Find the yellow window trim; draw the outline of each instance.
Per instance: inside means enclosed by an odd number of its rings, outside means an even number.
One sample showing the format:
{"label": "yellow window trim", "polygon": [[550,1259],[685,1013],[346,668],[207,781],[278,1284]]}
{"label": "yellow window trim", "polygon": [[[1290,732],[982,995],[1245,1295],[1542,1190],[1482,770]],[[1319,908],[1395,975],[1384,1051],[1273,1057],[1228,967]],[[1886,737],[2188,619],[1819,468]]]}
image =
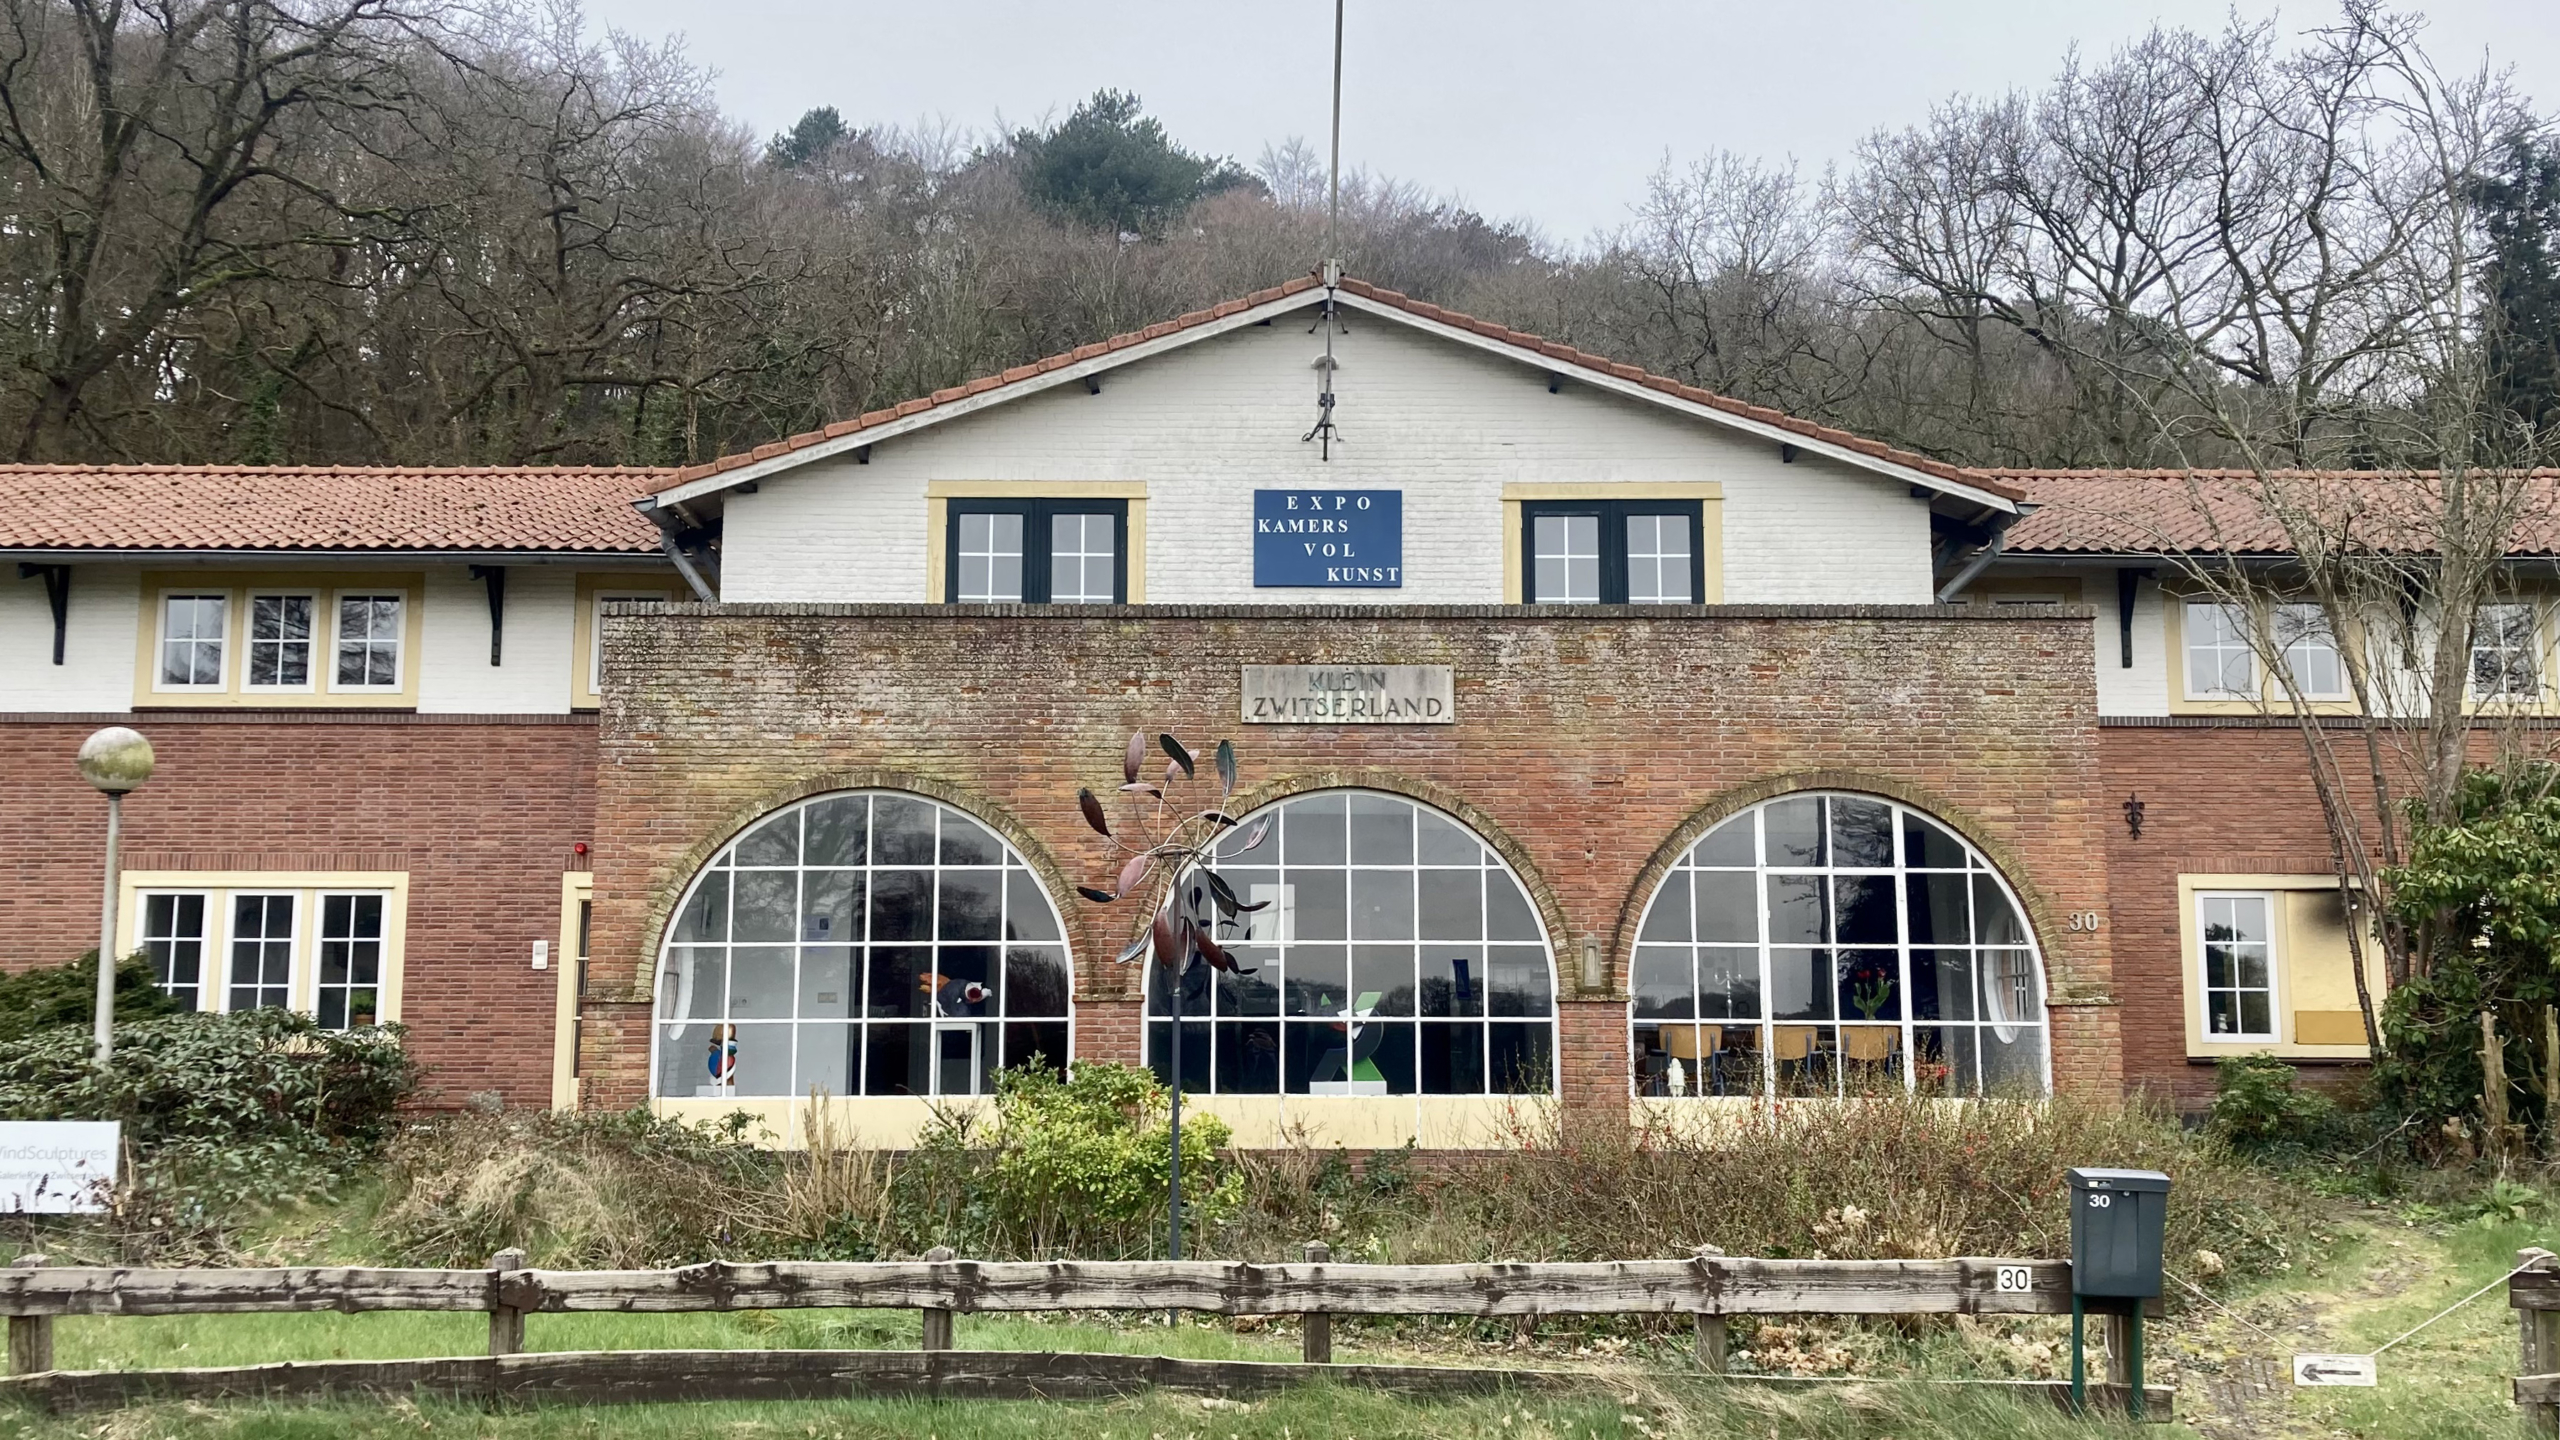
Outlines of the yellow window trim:
{"label": "yellow window trim", "polygon": [[[314,1012],[317,976],[317,894],[347,892],[384,893],[384,946],[377,1004],[377,1021],[387,1024],[400,1020],[404,986],[406,914],[410,880],[408,872],[304,871],[125,871],[120,873],[117,940],[120,953],[130,954],[141,947],[141,897],[148,892],[191,891],[295,892],[298,906],[290,997],[291,1008],[306,1015]],[[209,933],[203,980],[204,992],[210,997],[223,982],[224,956]]]}
{"label": "yellow window trim", "polygon": [[[2259,663],[2262,699],[2193,699],[2186,694],[2187,666],[2183,629],[2185,607],[2189,603],[2226,603],[2221,597],[2163,586],[2164,647],[2169,670],[2165,678],[2169,711],[2173,715],[2279,716],[2293,713],[2281,689]],[[2554,668],[2560,659],[2560,627],[2553,626],[2550,598],[2536,593],[2497,603],[2525,603],[2536,607],[2543,694],[2531,700],[2473,698],[2465,685],[2464,713],[2471,715],[2546,715],[2560,713],[2560,703],[2555,703]],[[2360,712],[2353,699],[2309,701],[2313,714],[2351,716]]]}
{"label": "yellow window trim", "polygon": [[593,898],[593,872],[565,872],[562,877],[560,931],[552,962],[556,971],[553,1081],[552,1086],[554,1110],[573,1110],[579,1107],[581,1084],[574,1067],[578,1006],[578,921],[580,904]]}
{"label": "yellow window trim", "polygon": [[[2188,664],[2184,639],[2184,610],[2189,603],[2227,604],[2221,597],[2163,586],[2162,591],[2165,659],[2169,670],[2165,678],[2169,714],[2178,715],[2217,716],[2287,716],[2294,713],[2280,685],[2276,683],[2261,659],[2253,654],[2252,665],[2258,675],[2262,698],[2190,698],[2187,693]],[[2349,716],[2360,713],[2353,699],[2307,701],[2314,714]],[[2353,643],[2363,643],[2359,632]]]}
{"label": "yellow window trim", "polygon": [[1125,593],[1128,604],[1145,604],[1146,508],[1148,485],[1142,481],[1029,481],[935,480],[927,484],[926,602],[944,604],[948,509],[946,501],[957,498],[1086,499],[1117,499],[1127,501],[1127,554],[1122,558],[1126,573]]}
{"label": "yellow window trim", "polygon": [[691,597],[680,579],[645,571],[582,573],[575,578],[574,595],[572,674],[570,678],[571,709],[598,709],[602,699],[592,684],[596,639],[598,595],[610,595],[619,598],[653,598],[672,601]]}
{"label": "yellow window trim", "polygon": [[1723,602],[1721,519],[1721,482],[1515,482],[1505,484],[1501,492],[1504,571],[1503,603],[1520,604],[1524,592],[1523,503],[1534,501],[1631,501],[1672,500],[1701,502],[1702,593],[1707,604]]}
{"label": "yellow window trim", "polygon": [[[2343,934],[2337,940],[2335,976],[2323,976],[2306,967],[2297,973],[2297,960],[2316,961],[2324,956],[2302,956],[2318,940],[2306,911],[2315,898],[2335,898],[2338,882],[2331,874],[2233,874],[2182,874],[2177,877],[2186,1053],[2192,1059],[2267,1052],[2284,1058],[2365,1058],[2369,1052],[2363,1040],[2361,1012],[2355,1009],[2352,974],[2346,970]],[[2205,1030],[2202,955],[2198,895],[2219,892],[2258,892],[2272,895],[2270,941],[2276,1040],[2218,1040]],[[2386,990],[2378,945],[2365,947],[2367,986],[2378,1006]],[[2353,1040],[2316,1038],[2352,1034]]]}
{"label": "yellow window trim", "polygon": [[[144,572],[140,578],[141,605],[134,684],[134,708],[291,708],[414,709],[417,703],[423,617],[423,572],[273,571],[244,572],[207,570]],[[303,690],[251,689],[246,685],[246,651],[249,595],[284,592],[316,595],[312,687]],[[393,594],[404,597],[399,689],[332,690],[336,636],[336,597],[348,593]],[[167,595],[217,593],[227,596],[222,683],[218,688],[158,688],[160,638]]]}

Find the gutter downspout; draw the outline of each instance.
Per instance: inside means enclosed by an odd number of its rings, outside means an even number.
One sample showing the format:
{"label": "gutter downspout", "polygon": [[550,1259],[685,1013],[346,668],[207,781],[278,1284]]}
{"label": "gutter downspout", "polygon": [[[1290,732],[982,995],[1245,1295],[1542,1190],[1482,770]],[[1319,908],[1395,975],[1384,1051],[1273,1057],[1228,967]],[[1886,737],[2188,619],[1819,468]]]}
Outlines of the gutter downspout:
{"label": "gutter downspout", "polygon": [[1966,564],[1936,593],[1936,602],[1940,604],[1953,603],[1973,580],[2004,551],[2008,530],[2027,513],[2029,507],[2022,507],[2019,511],[2003,517],[1994,524],[1987,542],[1979,548]]}
{"label": "gutter downspout", "polygon": [[677,539],[677,527],[663,509],[650,505],[635,507],[654,522],[661,531],[660,549],[671,561],[701,602],[719,604],[719,597],[684,552]]}

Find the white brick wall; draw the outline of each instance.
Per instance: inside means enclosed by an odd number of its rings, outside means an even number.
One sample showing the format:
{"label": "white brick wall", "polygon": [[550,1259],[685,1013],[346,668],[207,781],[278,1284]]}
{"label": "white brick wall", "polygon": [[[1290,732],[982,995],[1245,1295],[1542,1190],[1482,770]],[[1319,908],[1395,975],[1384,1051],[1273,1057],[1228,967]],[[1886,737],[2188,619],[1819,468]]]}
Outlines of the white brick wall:
{"label": "white brick wall", "polygon": [[[935,480],[1102,480],[1147,482],[1147,598],[1154,602],[1498,603],[1502,598],[1502,488],[1506,483],[1578,481],[1721,482],[1726,602],[1918,603],[1930,598],[1927,507],[1902,484],[1809,456],[1782,465],[1776,445],[1574,383],[1550,395],[1544,370],[1423,336],[1393,321],[1354,315],[1336,344],[1339,441],[1330,464],[1300,438],[1316,418],[1314,359],[1323,347],[1304,314],[1208,340],[1104,374],[1100,396],[1072,384],[879,444],[868,466],[843,456],[767,480],[756,495],[729,494],[723,543],[724,599],[739,601],[916,601],[926,597],[926,485]],[[1255,589],[1252,584],[1251,492],[1302,485],[1403,491],[1405,584],[1399,589]]]}
{"label": "white brick wall", "polygon": [[139,570],[130,566],[73,566],[63,666],[52,665],[52,618],[42,581],[17,578],[13,565],[0,575],[0,712],[75,712],[122,711],[131,707],[139,633]]}
{"label": "white brick wall", "polygon": [[570,708],[575,572],[566,566],[517,566],[507,569],[502,664],[489,665],[489,631],[486,584],[470,577],[467,566],[426,571],[421,641],[419,711],[469,714],[564,713]]}

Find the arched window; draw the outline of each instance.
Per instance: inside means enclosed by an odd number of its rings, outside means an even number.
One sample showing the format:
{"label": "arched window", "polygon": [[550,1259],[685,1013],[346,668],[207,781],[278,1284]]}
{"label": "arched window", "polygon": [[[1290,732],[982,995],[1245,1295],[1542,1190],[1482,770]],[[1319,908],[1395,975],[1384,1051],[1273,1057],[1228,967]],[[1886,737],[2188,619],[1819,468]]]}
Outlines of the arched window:
{"label": "arched window", "polygon": [[[1436,810],[1394,795],[1340,791],[1295,797],[1250,816],[1221,842],[1217,867],[1246,902],[1271,902],[1245,917],[1230,947],[1248,975],[1194,969],[1183,998],[1185,1090],[1249,1094],[1358,1095],[1550,1093],[1555,1089],[1555,974],[1542,927],[1518,878],[1471,830]],[[1150,963],[1148,1055],[1159,1076],[1171,1078],[1170,976]],[[1244,842],[1265,815],[1277,818],[1260,847],[1245,851]]]}
{"label": "arched window", "polygon": [[694,880],[668,929],[657,977],[654,1090],[662,1098],[834,1095],[968,1095],[988,1092],[995,1068],[1041,1062],[1062,1069],[1071,1052],[1070,969],[1059,914],[1023,858],[993,832],[948,805],[896,792],[846,792],[817,797],[777,811],[745,831]]}
{"label": "arched window", "polygon": [[1767,802],[1724,821],[1679,858],[1648,904],[1632,961],[1631,1047],[1638,1095],[1834,1094],[1893,1083],[1933,1094],[2041,1093],[2048,1087],[2042,978],[2035,942],[2007,885],[1977,851],[1939,823],[1907,807],[1869,796],[1809,793]]}

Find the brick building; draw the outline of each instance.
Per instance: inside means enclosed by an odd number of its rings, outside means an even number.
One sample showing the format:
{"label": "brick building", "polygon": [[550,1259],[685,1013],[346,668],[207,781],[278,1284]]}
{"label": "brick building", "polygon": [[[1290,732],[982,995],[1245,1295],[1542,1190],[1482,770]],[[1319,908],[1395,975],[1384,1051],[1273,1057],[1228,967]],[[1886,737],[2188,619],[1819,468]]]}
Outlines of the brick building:
{"label": "brick building", "polygon": [[[1142,1057],[1171,1074],[1174,996],[1164,973],[1118,962],[1137,912],[1078,898],[1117,863],[1076,813],[1079,786],[1112,793],[1131,731],[1236,741],[1244,776],[1224,867],[1258,906],[1230,934],[1248,973],[1192,976],[1180,997],[1185,1084],[1251,1143],[1494,1145],[1550,1100],[1575,1124],[1887,1083],[1954,1094],[2145,1086],[2196,1099],[2217,1053],[2266,1048],[2315,1064],[2361,1057],[2326,847],[2295,739],[2255,701],[2178,684],[2216,637],[2136,545],[2058,521],[2076,488],[2138,478],[1968,472],[1345,281],[1303,281],[692,470],[352,471],[23,467],[0,470],[0,537],[26,578],[0,595],[0,760],[12,778],[0,964],[57,963],[94,943],[101,809],[68,762],[88,728],[131,723],[159,747],[161,774],[130,800],[119,940],[202,1008],[290,1003],[336,1024],[405,1023],[441,1104],[469,1098],[760,1114],[785,1138],[813,1102],[888,1144],[1007,1064]],[[2206,982],[2202,925],[2247,953]]]}

